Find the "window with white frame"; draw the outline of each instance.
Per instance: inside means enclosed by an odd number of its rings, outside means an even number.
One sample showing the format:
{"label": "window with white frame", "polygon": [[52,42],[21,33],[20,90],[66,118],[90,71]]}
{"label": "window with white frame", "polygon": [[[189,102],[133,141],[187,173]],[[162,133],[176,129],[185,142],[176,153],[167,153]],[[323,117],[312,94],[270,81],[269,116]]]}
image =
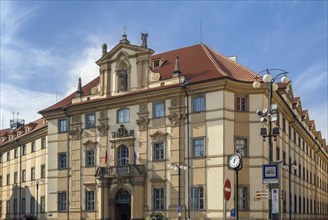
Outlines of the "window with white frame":
{"label": "window with white frame", "polygon": [[204,96],[196,96],[198,97],[193,97],[193,112],[201,112],[205,111],[205,100]]}
{"label": "window with white frame", "polygon": [[10,151],[8,151],[7,154],[7,161],[11,160],[10,159]]}
{"label": "window with white frame", "polygon": [[67,168],[67,159],[66,161],[67,154],[65,153],[59,153],[58,156],[58,169],[63,169]]}
{"label": "window with white frame", "polygon": [[35,169],[33,166],[31,169],[31,180],[35,180]]}
{"label": "window with white frame", "polygon": [[165,153],[164,148],[164,143],[155,143],[154,146],[154,159],[157,160],[161,160],[165,159],[164,154],[165,156],[164,151]]}
{"label": "window with white frame", "polygon": [[193,210],[203,210],[204,208],[204,188],[201,186],[197,186],[199,187],[191,187],[191,206]]}
{"label": "window with white frame", "polygon": [[3,161],[3,155],[4,154],[0,153],[0,163],[4,162]]}
{"label": "window with white frame", "polygon": [[46,176],[46,167],[44,163],[42,166],[41,164],[41,178],[45,178]]}
{"label": "window with white frame", "polygon": [[6,178],[7,182],[7,185],[10,185],[10,174],[7,174],[7,180]]}
{"label": "window with white frame", "polygon": [[31,145],[31,152],[35,152],[36,151],[36,147],[35,142],[32,142]]}
{"label": "window with white frame", "polygon": [[121,145],[118,149],[118,161],[117,159],[118,166],[124,166],[128,165],[129,161],[129,151],[127,146],[123,145]]}
{"label": "window with white frame", "polygon": [[26,198],[22,198],[21,203],[22,208],[21,206],[22,214],[25,214],[26,212]]}
{"label": "window with white frame", "polygon": [[22,147],[22,155],[26,155],[26,146],[25,143]]}
{"label": "window with white frame", "polygon": [[14,172],[14,183],[15,185],[18,181],[18,172]]}
{"label": "window with white frame", "polygon": [[0,174],[0,187],[3,186],[3,178]]}
{"label": "window with white frame", "polygon": [[154,201],[153,199],[154,203],[154,210],[163,210],[164,208],[164,188],[154,188]]}
{"label": "window with white frame", "polygon": [[95,164],[95,153],[94,149],[89,149],[85,151],[86,166],[88,167],[96,165]]}
{"label": "window with white frame", "polygon": [[15,214],[17,214],[18,210],[18,203],[17,199],[14,199],[13,208],[14,215]]}
{"label": "window with white frame", "polygon": [[66,197],[66,192],[59,192],[58,195],[58,211],[66,211],[67,198]]}
{"label": "window with white frame", "polygon": [[196,138],[198,139],[193,139],[193,156],[196,157],[200,157],[204,156],[204,139],[202,138]]}
{"label": "window with white frame", "polygon": [[24,170],[26,169],[22,170],[22,182],[25,182],[26,180],[26,170]]}
{"label": "window with white frame", "polygon": [[94,191],[86,191],[86,209],[90,211],[95,210],[95,195]]}
{"label": "window with white frame", "polygon": [[14,158],[18,158],[18,149],[16,149],[18,148],[14,149]]}
{"label": "window with white frame", "polygon": [[239,187],[238,190],[238,201],[239,209],[242,210],[247,210],[248,208],[248,188],[246,187]]}
{"label": "window with white frame", "polygon": [[42,138],[41,139],[41,149],[45,149],[46,147],[46,138],[44,137]]}
{"label": "window with white frame", "polygon": [[154,118],[158,118],[166,116],[165,115],[165,106],[164,102],[156,102],[158,103],[154,103],[153,106],[153,114]]}
{"label": "window with white frame", "polygon": [[30,204],[30,213],[33,214],[35,213],[35,198],[33,197],[31,197]]}
{"label": "window with white frame", "polygon": [[120,123],[128,123],[129,121],[129,110],[128,108],[124,108],[119,110],[118,109],[117,116],[117,122]]}
{"label": "window with white frame", "polygon": [[96,125],[96,115],[93,113],[88,113],[90,114],[86,114],[86,120],[85,118],[86,122],[86,128],[94,128]]}
{"label": "window with white frame", "polygon": [[58,131],[59,133],[66,132],[68,131],[67,120],[66,118],[61,118],[63,119],[58,119]]}
{"label": "window with white frame", "polygon": [[248,99],[246,95],[236,95],[235,98],[235,110],[237,111],[241,111],[243,112],[248,111]]}
{"label": "window with white frame", "polygon": [[41,196],[40,207],[40,212],[43,213],[45,212],[45,196]]}
{"label": "window with white frame", "polygon": [[248,156],[247,151],[248,150],[247,147],[247,138],[243,138],[237,137],[235,140],[235,148],[236,152],[238,152],[242,154],[242,156]]}
{"label": "window with white frame", "polygon": [[10,213],[10,201],[9,199],[6,203],[6,213]]}

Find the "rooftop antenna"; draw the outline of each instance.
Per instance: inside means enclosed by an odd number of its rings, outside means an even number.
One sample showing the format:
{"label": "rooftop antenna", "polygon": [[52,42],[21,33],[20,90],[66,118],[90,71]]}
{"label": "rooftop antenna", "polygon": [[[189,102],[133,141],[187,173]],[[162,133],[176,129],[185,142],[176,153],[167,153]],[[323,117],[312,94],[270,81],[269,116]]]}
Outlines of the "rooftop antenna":
{"label": "rooftop antenna", "polygon": [[202,44],[202,21],[200,21],[200,41]]}

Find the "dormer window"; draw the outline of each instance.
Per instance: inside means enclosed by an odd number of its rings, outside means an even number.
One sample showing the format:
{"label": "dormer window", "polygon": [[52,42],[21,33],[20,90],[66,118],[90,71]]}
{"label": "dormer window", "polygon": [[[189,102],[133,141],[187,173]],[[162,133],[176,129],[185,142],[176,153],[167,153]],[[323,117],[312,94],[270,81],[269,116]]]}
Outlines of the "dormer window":
{"label": "dormer window", "polygon": [[159,68],[162,67],[166,60],[162,58],[157,59],[153,60],[152,66],[153,64],[153,69]]}

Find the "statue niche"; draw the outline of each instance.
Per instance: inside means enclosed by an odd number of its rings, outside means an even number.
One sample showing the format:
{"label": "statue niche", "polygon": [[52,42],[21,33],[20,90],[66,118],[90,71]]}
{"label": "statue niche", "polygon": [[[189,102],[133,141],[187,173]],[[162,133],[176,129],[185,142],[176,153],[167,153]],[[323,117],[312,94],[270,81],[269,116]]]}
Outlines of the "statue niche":
{"label": "statue niche", "polygon": [[123,69],[124,70],[118,70],[119,84],[119,90],[120,92],[124,92],[127,91],[127,86],[128,82],[127,84],[128,75],[127,70]]}

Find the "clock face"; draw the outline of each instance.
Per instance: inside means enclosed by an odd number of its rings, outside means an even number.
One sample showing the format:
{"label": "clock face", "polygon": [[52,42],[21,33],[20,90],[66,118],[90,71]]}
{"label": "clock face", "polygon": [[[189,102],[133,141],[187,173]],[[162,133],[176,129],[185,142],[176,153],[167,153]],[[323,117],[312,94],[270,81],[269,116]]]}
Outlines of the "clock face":
{"label": "clock face", "polygon": [[231,168],[235,169],[236,168],[240,165],[241,161],[241,159],[239,155],[231,155],[229,159],[228,164]]}

